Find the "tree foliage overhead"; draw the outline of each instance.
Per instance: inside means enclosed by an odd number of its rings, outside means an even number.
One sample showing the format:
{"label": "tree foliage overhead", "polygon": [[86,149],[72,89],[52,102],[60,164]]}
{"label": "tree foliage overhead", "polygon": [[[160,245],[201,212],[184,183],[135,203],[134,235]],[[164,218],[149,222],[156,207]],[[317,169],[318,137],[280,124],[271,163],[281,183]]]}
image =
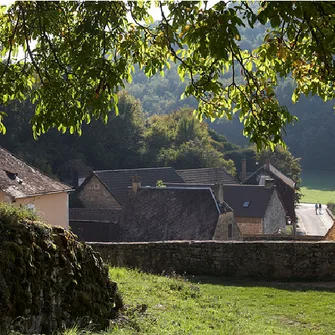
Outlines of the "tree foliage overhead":
{"label": "tree foliage overhead", "polygon": [[[225,115],[231,118],[237,111],[244,124],[244,132],[259,146],[280,143],[285,125],[294,119],[287,109],[279,104],[275,96],[274,88],[279,77],[293,77],[296,86],[292,94],[292,101],[298,101],[300,94],[317,94],[325,100],[334,99],[335,59],[335,5],[331,2],[291,2],[261,1],[257,12],[253,11],[248,1],[232,2],[220,2],[211,8],[198,2],[184,2],[164,1],[155,3],[161,10],[162,20],[156,24],[148,13],[151,1],[125,2],[113,2],[64,1],[60,2],[16,2],[7,9],[3,6],[0,19],[0,38],[2,61],[0,68],[1,77],[0,98],[2,103],[28,97],[37,105],[32,122],[34,132],[37,136],[54,126],[63,131],[80,132],[82,122],[89,123],[92,116],[106,119],[111,108],[117,111],[117,91],[127,81],[131,81],[134,65],[138,65],[149,76],[170,67],[170,62],[177,62],[180,78],[189,82],[185,90],[185,96],[193,95],[199,102],[199,116],[215,118]],[[255,51],[242,47],[240,31],[244,25],[253,26],[260,23],[271,26],[262,44]],[[229,70],[232,74],[228,80],[221,80]],[[237,74],[242,75],[243,80],[237,81]],[[4,133],[4,126],[0,122],[0,130]]]}

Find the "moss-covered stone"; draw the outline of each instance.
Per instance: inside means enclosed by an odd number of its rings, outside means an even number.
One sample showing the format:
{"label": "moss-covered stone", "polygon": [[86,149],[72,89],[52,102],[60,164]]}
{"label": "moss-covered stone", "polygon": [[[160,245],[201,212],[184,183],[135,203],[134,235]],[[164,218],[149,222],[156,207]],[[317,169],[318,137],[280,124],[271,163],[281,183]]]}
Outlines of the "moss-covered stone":
{"label": "moss-covered stone", "polygon": [[[40,222],[32,221],[31,213],[6,205],[0,204],[0,324],[27,334],[38,333],[47,333],[71,326],[81,320],[95,324],[99,328],[104,328],[120,306],[120,298],[117,294],[117,285],[108,278],[108,270],[103,263],[101,257],[89,246],[77,241],[76,236],[70,232],[60,227],[52,227]],[[3,334],[5,326],[0,330]]]}

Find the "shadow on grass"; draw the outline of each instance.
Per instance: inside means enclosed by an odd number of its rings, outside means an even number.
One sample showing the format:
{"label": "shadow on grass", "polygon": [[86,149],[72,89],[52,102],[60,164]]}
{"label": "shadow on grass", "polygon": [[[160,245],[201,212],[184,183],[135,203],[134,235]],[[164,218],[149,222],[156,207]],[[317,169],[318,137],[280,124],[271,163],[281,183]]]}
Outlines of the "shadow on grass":
{"label": "shadow on grass", "polygon": [[330,292],[335,293],[335,281],[326,281],[322,282],[312,281],[269,281],[261,280],[239,279],[231,279],[226,277],[194,276],[184,276],[189,282],[199,284],[204,284],[219,285],[233,287],[264,287],[296,292],[315,291],[326,292]]}

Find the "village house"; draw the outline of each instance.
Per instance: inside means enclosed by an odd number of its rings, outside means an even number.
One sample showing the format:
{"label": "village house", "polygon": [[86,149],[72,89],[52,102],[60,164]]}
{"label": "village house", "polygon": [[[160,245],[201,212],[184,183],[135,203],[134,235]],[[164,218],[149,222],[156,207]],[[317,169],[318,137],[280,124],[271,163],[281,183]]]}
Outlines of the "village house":
{"label": "village house", "polygon": [[287,216],[294,222],[296,220],[295,209],[295,182],[290,178],[286,176],[267,161],[267,162],[253,173],[250,176],[246,177],[246,173],[245,162],[242,161],[242,183],[246,185],[260,185],[264,186],[267,179],[273,179],[278,193],[281,200],[284,206],[285,211]]}
{"label": "village house", "polygon": [[125,204],[128,198],[129,188],[132,184],[132,178],[136,175],[141,179],[142,185],[151,186],[156,186],[158,181],[166,182],[183,183],[182,179],[172,167],[160,167],[158,168],[123,169],[117,170],[113,170],[93,171],[80,186],[77,190],[76,195],[83,207],[90,208],[122,208],[123,204]]}
{"label": "village house", "polygon": [[[119,226],[119,241],[157,241],[180,240],[236,240],[240,239],[240,233],[235,221],[234,214],[231,208],[223,201],[219,201],[210,187],[141,187],[139,180],[136,185],[136,179],[132,189],[132,193],[122,211],[118,222]],[[222,187],[218,188],[217,193],[222,192]]]}
{"label": "village house", "polygon": [[286,226],[286,211],[278,194],[276,186],[275,186],[269,182],[265,186],[253,185],[224,185],[224,201],[233,209],[237,224],[241,232],[242,236],[255,235],[284,233]]}
{"label": "village house", "polygon": [[61,226],[65,228],[69,227],[68,208],[68,195],[71,190],[71,187],[53,179],[47,176],[34,167],[30,166],[16,157],[5,149],[0,146],[0,202],[10,203],[17,206],[22,206],[35,211],[41,218],[45,222],[55,226]]}
{"label": "village house", "polygon": [[[251,235],[267,235],[276,234],[279,232],[285,233],[286,223],[286,212],[279,196],[276,188],[273,184],[273,180],[269,180],[265,186],[253,185],[229,184],[222,185],[218,184],[179,184],[167,183],[166,186],[171,187],[210,187],[218,199],[219,196],[220,201],[224,201],[234,212],[235,219],[242,238]],[[219,186],[220,192],[216,192]]]}

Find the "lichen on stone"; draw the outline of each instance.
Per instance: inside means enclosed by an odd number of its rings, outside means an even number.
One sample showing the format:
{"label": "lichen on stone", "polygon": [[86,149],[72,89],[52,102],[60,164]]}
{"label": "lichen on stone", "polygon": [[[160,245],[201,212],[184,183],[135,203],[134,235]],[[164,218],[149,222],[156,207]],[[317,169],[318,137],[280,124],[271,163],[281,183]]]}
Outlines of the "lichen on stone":
{"label": "lichen on stone", "polygon": [[115,316],[115,311],[121,306],[116,284],[108,278],[108,270],[98,253],[94,252],[91,247],[78,241],[74,234],[60,227],[52,227],[41,222],[37,222],[31,212],[0,203],[0,324],[3,328],[0,332],[10,329],[16,330],[26,334],[43,333],[47,334],[65,327],[70,327],[81,321],[92,324],[101,329],[107,327],[110,319]]}

